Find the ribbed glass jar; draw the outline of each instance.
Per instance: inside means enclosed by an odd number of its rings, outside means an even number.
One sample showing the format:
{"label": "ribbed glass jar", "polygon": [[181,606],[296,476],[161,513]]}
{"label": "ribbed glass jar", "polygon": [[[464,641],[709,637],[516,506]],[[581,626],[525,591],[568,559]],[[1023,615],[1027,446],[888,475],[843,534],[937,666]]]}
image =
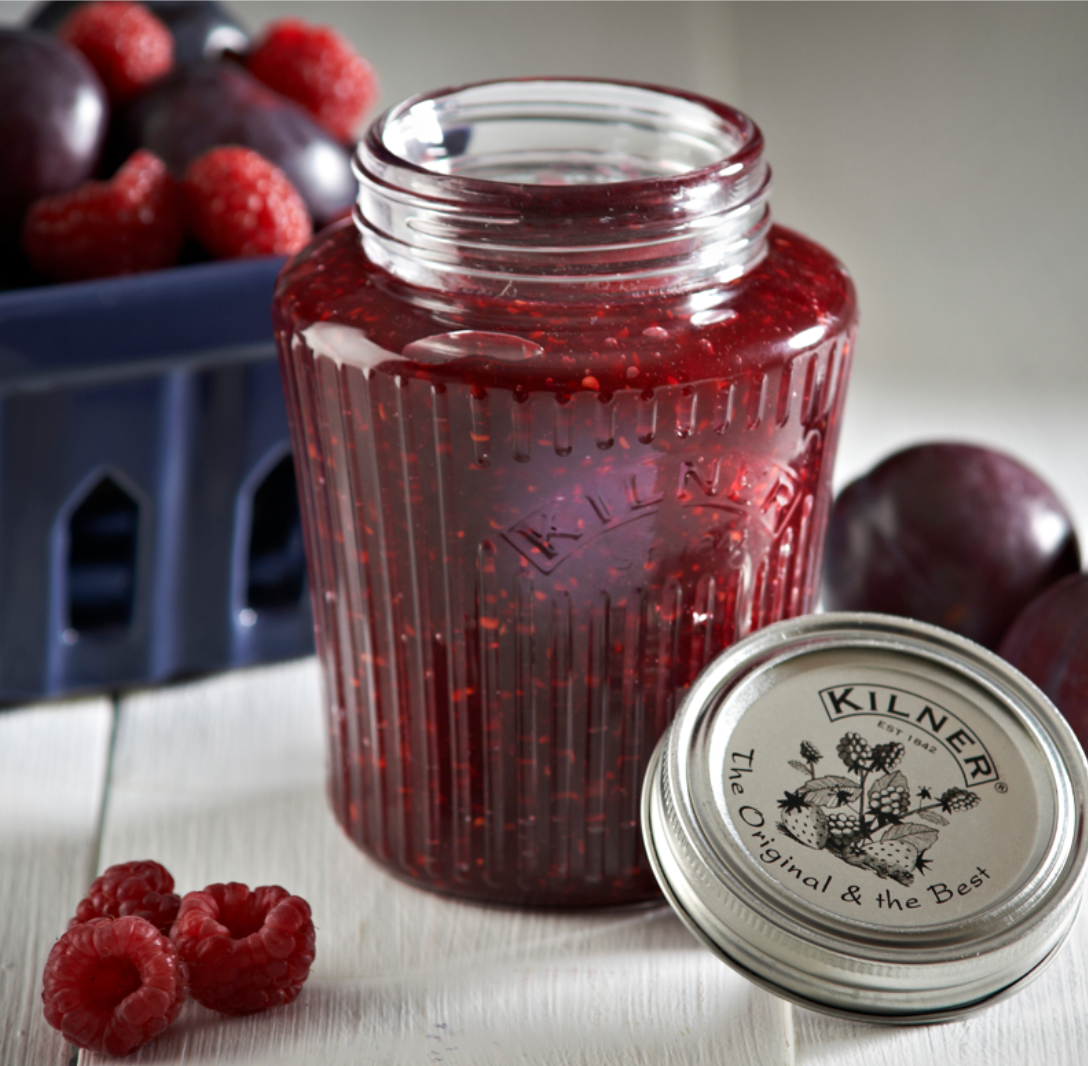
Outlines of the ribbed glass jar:
{"label": "ribbed glass jar", "polygon": [[842,266],[820,246],[770,223],[762,135],[746,116],[708,99],[642,85],[537,79],[480,84],[413,99],[377,120],[355,154],[361,193],[353,222],[326,231],[282,270],[274,317],[296,456],[328,711],[332,805],[349,836],[392,872],[421,886],[486,901],[549,906],[617,905],[658,895],[638,831],[640,782],[654,746],[695,674],[722,648],[756,628],[813,607],[834,454],[856,319],[854,289]]}

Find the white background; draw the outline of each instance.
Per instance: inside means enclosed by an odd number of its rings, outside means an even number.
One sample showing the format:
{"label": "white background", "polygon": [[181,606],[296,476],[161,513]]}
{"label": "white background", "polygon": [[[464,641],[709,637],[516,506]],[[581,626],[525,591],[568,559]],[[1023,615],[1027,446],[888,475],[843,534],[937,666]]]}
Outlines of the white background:
{"label": "white background", "polygon": [[[254,32],[273,18],[295,15],[339,27],[379,72],[383,109],[416,92],[483,78],[532,74],[578,74],[637,79],[709,93],[743,108],[763,127],[776,182],[772,205],[776,218],[827,245],[849,266],[859,288],[862,329],[837,478],[839,485],[900,444],[919,439],[970,439],[1009,450],[1047,476],[1088,530],[1088,481],[1079,429],[1088,395],[1088,362],[1082,313],[1088,261],[1088,5],[1069,3],[954,3],[419,2],[237,2],[226,5]],[[18,20],[33,4],[0,0],[0,23]]]}

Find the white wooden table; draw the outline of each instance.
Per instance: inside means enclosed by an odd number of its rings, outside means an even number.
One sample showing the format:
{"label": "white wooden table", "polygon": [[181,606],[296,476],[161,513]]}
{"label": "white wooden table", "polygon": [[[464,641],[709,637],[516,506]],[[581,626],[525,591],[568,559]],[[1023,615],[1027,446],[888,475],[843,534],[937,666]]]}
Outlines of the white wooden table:
{"label": "white wooden table", "polygon": [[[1058,961],[1019,995],[965,1020],[926,1028],[886,1028],[836,1021],[789,1005],[749,984],[708,954],[664,907],[577,915],[522,913],[461,904],[400,884],[369,863],[340,832],[325,804],[322,716],[316,663],[306,659],[112,698],[72,700],[0,711],[0,1066],[85,1066],[107,1060],[73,1050],[40,1016],[40,974],[46,955],[96,872],[117,861],[154,857],[171,869],[182,892],[219,880],[281,885],[311,901],[318,930],[318,959],[300,998],[289,1007],[245,1019],[225,1018],[190,1002],[176,1025],[127,1061],[191,1066],[249,1064],[558,1064],[888,1066],[1084,1066],[1088,1061],[1088,916],[1082,915]],[[1026,459],[1060,489],[1088,538],[1088,433],[1078,396],[998,393],[973,400],[871,384],[857,379],[840,454],[840,483],[904,441],[941,438],[986,440]]]}

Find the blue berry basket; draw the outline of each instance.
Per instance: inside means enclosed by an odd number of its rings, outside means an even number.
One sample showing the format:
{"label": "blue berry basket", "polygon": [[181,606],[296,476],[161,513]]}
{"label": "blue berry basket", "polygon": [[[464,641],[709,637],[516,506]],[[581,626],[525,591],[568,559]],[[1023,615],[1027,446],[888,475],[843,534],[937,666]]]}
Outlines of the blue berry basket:
{"label": "blue berry basket", "polygon": [[0,293],[0,702],[9,703],[81,690],[117,689],[233,667],[308,655],[313,651],[312,620],[290,445],[270,318],[273,284],[282,259],[262,259],[196,265],[127,278]]}

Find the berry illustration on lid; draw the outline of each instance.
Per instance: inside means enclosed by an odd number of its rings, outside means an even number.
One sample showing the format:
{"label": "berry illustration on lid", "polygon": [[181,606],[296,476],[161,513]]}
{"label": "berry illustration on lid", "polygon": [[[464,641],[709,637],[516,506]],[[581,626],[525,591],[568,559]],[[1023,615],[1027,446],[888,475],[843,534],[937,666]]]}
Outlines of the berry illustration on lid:
{"label": "berry illustration on lid", "polygon": [[[788,764],[811,775],[795,792],[787,791],[778,804],[784,813],[777,829],[807,847],[824,849],[851,865],[872,871],[879,878],[891,878],[906,886],[913,885],[915,872],[925,872],[931,861],[924,855],[939,839],[939,827],[950,824],[942,814],[970,810],[981,802],[978,794],[953,786],[943,792],[938,801],[911,806],[911,793],[906,776],[898,770],[904,759],[905,747],[900,741],[871,745],[855,731],[845,734],[835,748],[848,770],[857,780],[835,776],[816,778],[810,774],[811,759],[802,765],[791,759]],[[808,740],[801,742],[801,757],[818,749]],[[919,789],[919,799],[932,798],[932,790],[927,785]],[[856,812],[840,810],[856,802]],[[886,771],[874,780],[872,775]]]}

